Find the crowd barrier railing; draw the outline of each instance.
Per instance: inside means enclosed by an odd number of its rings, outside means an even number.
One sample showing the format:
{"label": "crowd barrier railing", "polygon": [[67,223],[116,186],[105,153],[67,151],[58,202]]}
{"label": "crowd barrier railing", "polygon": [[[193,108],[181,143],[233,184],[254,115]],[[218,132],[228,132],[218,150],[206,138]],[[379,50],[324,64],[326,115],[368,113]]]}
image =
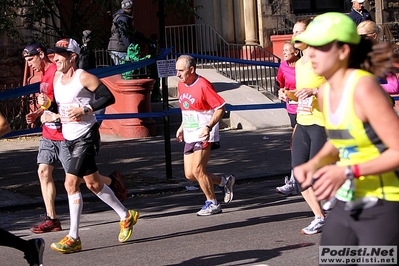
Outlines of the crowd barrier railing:
{"label": "crowd barrier railing", "polygon": [[[158,60],[166,58],[167,55],[171,54],[172,48],[168,48],[158,57],[125,64],[99,68],[93,69],[87,71],[100,78],[102,78],[114,75],[144,67],[154,63]],[[181,112],[180,108],[170,108],[162,112],[140,113],[130,113],[110,114],[96,115],[98,120],[110,120],[136,118],[153,118],[180,114]],[[35,94],[39,92],[39,83],[32,84],[20,87],[0,93],[0,101],[21,96]],[[196,54],[189,54],[194,57],[202,59],[227,62],[231,62],[252,65],[260,65],[274,67],[278,67],[279,64],[274,62],[268,62],[227,58],[211,56],[207,56]],[[240,111],[251,110],[268,109],[285,108],[285,103],[273,103],[269,104],[232,105],[228,104],[226,106],[226,111]],[[13,131],[3,136],[2,138],[9,138],[24,135],[34,134],[42,132],[40,127],[36,128]],[[174,56],[178,56],[180,54],[173,54]]]}

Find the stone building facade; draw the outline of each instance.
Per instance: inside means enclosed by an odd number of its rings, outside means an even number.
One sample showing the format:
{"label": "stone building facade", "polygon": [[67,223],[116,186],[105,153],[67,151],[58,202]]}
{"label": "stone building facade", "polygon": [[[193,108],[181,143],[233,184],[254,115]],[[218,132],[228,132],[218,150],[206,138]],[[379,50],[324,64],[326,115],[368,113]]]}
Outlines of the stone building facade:
{"label": "stone building facade", "polygon": [[[204,8],[199,10],[199,14],[202,19],[196,21],[196,23],[204,23],[212,25],[223,37],[226,41],[234,43],[258,44],[265,48],[272,47],[270,36],[278,34],[290,34],[293,26],[298,17],[313,16],[326,12],[331,11],[346,13],[350,12],[352,5],[351,0],[194,0],[195,5],[202,5]],[[398,39],[399,35],[395,35],[399,26],[399,5],[397,0],[387,0],[365,1],[365,8],[371,12],[375,21],[380,24],[388,24],[391,30]]]}
{"label": "stone building facade", "polygon": [[[258,44],[266,49],[272,47],[271,36],[281,34],[290,34],[293,25],[297,18],[303,16],[313,16],[328,11],[349,12],[351,8],[351,0],[193,0],[194,6],[200,5],[204,8],[198,9],[198,14],[201,18],[194,22],[198,24],[208,24],[214,27],[228,43],[249,44]],[[24,62],[19,54],[25,45],[5,37],[0,37],[0,64],[1,68],[0,79],[0,89],[11,84],[16,86],[22,82],[23,76]],[[399,5],[397,0],[366,0],[365,7],[371,12],[377,23],[387,25],[394,38],[399,38]],[[157,6],[148,0],[134,0],[135,6],[135,27],[149,37],[153,33],[159,34],[157,11]],[[166,19],[166,25],[188,24],[193,22],[180,22],[171,18],[174,16],[168,15]],[[103,28],[109,31],[109,23]],[[144,9],[148,12],[138,12]]]}

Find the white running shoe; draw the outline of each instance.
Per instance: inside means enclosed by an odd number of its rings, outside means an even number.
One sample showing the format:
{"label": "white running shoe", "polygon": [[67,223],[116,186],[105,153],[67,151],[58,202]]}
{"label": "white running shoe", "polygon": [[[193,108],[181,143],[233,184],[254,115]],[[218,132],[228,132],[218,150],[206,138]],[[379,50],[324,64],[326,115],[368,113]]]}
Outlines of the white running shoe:
{"label": "white running shoe", "polygon": [[285,185],[278,187],[276,187],[276,192],[282,194],[286,196],[295,195],[296,195],[299,193],[294,179],[289,179],[289,178],[287,175],[285,178]]}
{"label": "white running shoe", "polygon": [[235,179],[236,179],[234,175],[233,174],[229,174],[231,175],[225,177],[227,182],[226,181],[226,185],[224,187],[224,194],[225,192],[224,201],[226,203],[230,203],[233,199],[233,187],[235,183]]}
{"label": "white running shoe", "polygon": [[223,210],[222,209],[220,205],[221,204],[215,204],[211,201],[205,201],[205,204],[200,211],[197,212],[197,215],[200,216],[208,216],[214,214],[219,213]]}
{"label": "white running shoe", "polygon": [[321,217],[316,216],[314,220],[310,223],[310,225],[302,229],[301,232],[302,234],[311,235],[318,233],[322,231],[322,228],[325,222],[325,219]]}

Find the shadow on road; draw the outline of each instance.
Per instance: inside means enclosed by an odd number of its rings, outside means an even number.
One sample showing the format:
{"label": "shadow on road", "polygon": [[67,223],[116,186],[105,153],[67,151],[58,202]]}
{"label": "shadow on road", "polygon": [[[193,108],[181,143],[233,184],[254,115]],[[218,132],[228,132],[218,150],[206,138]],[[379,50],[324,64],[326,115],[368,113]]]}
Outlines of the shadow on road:
{"label": "shadow on road", "polygon": [[208,256],[202,256],[190,259],[181,263],[175,264],[168,264],[168,266],[201,265],[201,266],[212,265],[228,265],[234,262],[234,265],[251,265],[255,266],[255,263],[260,263],[271,259],[280,256],[282,253],[282,251],[298,249],[314,245],[314,243],[300,243],[291,245],[277,248],[273,249],[257,250],[249,250],[233,252],[227,253],[215,254]]}

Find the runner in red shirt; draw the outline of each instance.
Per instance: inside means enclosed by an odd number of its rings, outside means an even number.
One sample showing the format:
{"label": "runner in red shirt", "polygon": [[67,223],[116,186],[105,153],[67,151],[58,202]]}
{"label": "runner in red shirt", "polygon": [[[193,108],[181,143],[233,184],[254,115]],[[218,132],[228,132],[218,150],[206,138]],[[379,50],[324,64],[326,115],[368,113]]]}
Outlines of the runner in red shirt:
{"label": "runner in red shirt", "polygon": [[182,111],[182,123],[176,134],[177,141],[181,142],[185,141],[184,154],[184,169],[186,178],[192,181],[197,181],[206,198],[205,204],[200,211],[196,214],[200,216],[206,216],[218,213],[222,211],[220,204],[217,202],[214,190],[214,184],[218,185],[225,192],[224,202],[229,203],[233,198],[233,186],[235,182],[235,176],[231,174],[223,176],[218,176],[206,171],[206,166],[209,160],[212,149],[219,148],[219,123],[225,112],[225,101],[216,92],[212,84],[204,78],[196,74],[196,63],[193,57],[186,55],[181,55],[177,61],[176,65],[177,75],[181,81],[178,83],[179,101],[180,107]]}

